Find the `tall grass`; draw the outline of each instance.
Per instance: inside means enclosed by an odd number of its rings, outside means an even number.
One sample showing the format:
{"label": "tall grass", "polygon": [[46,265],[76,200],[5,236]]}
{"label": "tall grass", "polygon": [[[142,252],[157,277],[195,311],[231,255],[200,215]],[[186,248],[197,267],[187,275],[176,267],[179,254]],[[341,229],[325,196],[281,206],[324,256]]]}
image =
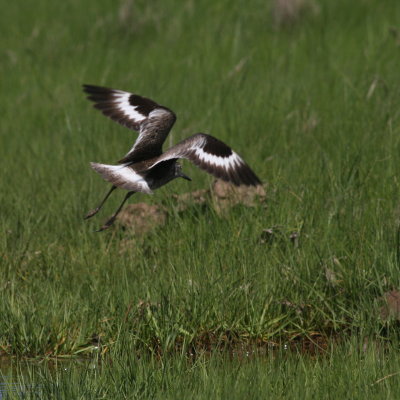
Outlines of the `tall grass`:
{"label": "tall grass", "polygon": [[139,399],[158,398],[169,399],[184,398],[205,399],[209,398],[218,399],[259,399],[263,398],[286,399],[314,399],[322,398],[367,399],[397,398],[400,389],[398,376],[400,369],[398,353],[394,351],[389,357],[383,349],[375,346],[365,346],[355,341],[344,346],[328,349],[327,353],[313,359],[281,350],[266,357],[239,358],[230,356],[203,355],[189,362],[181,357],[167,357],[160,360],[144,357],[137,358],[129,356],[126,347],[112,364],[85,364],[72,366],[64,362],[46,368],[42,365],[19,365],[20,369],[16,376],[9,373],[7,388],[11,398],[21,398],[21,394],[27,399],[91,399],[96,398]]}
{"label": "tall grass", "polygon": [[[305,16],[293,26],[275,27],[269,2],[187,1],[178,5],[173,1],[115,3],[103,1],[87,4],[72,0],[64,3],[41,1],[31,10],[16,3],[8,4],[0,15],[2,59],[0,65],[2,97],[0,101],[1,127],[0,167],[2,172],[0,199],[0,346],[4,354],[34,357],[88,355],[99,349],[104,356],[126,342],[134,354],[161,356],[241,343],[287,342],[296,337],[345,336],[391,340],[397,339],[397,322],[380,320],[380,299],[386,291],[399,287],[399,127],[399,46],[394,36],[400,19],[398,1],[320,2],[318,14]],[[86,223],[82,218],[108,188],[88,167],[88,161],[114,162],[129,149],[136,135],[96,113],[81,93],[81,83],[92,83],[135,91],[175,110],[179,118],[167,142],[167,147],[194,132],[210,132],[235,147],[267,185],[267,203],[251,208],[237,206],[221,216],[213,208],[194,205],[182,214],[171,195],[207,187],[212,179],[189,164],[184,167],[194,182],[174,182],[151,197],[139,195],[134,200],[166,205],[171,215],[166,224],[141,238],[116,228],[98,235],[93,232],[116,207],[122,194],[114,194],[101,215]],[[302,379],[324,378],[319,363],[299,365],[291,362],[299,391]],[[205,378],[218,380],[225,369],[215,360],[216,376],[200,369],[192,384],[201,389]],[[240,371],[244,381],[265,364],[258,361]],[[271,382],[282,372],[281,367],[259,378]],[[264,229],[275,231],[273,241],[263,240]],[[183,386],[175,389],[187,394],[190,389]],[[368,364],[380,369],[377,358]],[[221,398],[226,390],[222,379]],[[336,369],[346,358],[340,356]],[[367,382],[358,376],[353,382]],[[289,239],[295,232],[298,242]]]}

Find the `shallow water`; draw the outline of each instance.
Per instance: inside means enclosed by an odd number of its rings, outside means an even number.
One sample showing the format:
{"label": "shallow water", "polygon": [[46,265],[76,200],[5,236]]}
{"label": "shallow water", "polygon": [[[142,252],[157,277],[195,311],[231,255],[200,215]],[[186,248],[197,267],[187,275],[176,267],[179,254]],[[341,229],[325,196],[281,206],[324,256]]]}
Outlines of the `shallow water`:
{"label": "shallow water", "polygon": [[26,398],[28,394],[35,390],[35,386],[30,383],[23,384],[21,381],[28,381],[28,372],[26,362],[19,362],[10,358],[2,357],[0,360],[0,400],[4,399],[15,398]]}
{"label": "shallow water", "polygon": [[[128,373],[131,363],[134,367],[133,377],[140,372],[140,364],[147,365],[146,362],[157,370],[165,363],[169,363],[168,356],[162,361],[156,356],[152,362],[145,357],[143,359],[133,356],[129,363],[124,365],[123,370],[118,360],[101,360],[95,356],[91,358],[70,358],[21,360],[16,358],[0,357],[0,399],[37,399],[52,398],[59,393],[69,392],[63,398],[67,398],[71,395],[69,391],[71,387],[65,382],[77,382],[88,386],[96,385],[95,381],[103,375],[103,381],[108,379],[108,375],[121,375],[125,373],[124,369],[128,368]],[[270,361],[297,353],[307,356],[324,355],[330,341],[317,335],[312,338],[294,340],[286,343],[264,342],[245,343],[233,342],[220,347],[209,343],[198,343],[198,348],[188,349],[183,359],[185,360],[182,365],[186,365],[189,369],[201,359],[206,363],[210,360],[219,358],[244,365],[253,362]],[[182,360],[182,356],[178,356],[177,360]],[[81,377],[85,377],[83,381],[79,381]],[[183,354],[179,350],[177,354]]]}
{"label": "shallow water", "polygon": [[0,399],[9,399],[12,394],[11,398],[26,398],[27,395],[35,390],[39,395],[40,388],[33,385],[22,385],[18,383],[12,382],[2,382],[0,385]]}
{"label": "shallow water", "polygon": [[59,373],[63,371],[68,372],[72,369],[87,368],[96,369],[97,363],[89,359],[48,360],[44,361],[32,360],[21,360],[5,357],[0,357],[0,400],[7,399],[32,398],[40,398],[41,385],[34,382],[38,376],[54,377]]}

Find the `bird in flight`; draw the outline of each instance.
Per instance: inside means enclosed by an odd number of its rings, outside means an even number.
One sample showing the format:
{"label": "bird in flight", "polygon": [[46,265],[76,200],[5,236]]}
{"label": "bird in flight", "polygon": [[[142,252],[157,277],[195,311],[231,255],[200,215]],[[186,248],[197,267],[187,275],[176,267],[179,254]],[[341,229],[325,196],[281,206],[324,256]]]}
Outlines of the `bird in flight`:
{"label": "bird in flight", "polygon": [[179,177],[191,181],[189,177],[183,173],[178,159],[186,159],[217,178],[239,185],[255,186],[262,184],[260,180],[239,155],[223,142],[208,134],[198,133],[182,141],[163,153],[162,146],[176,119],[175,113],[166,107],[162,106],[147,98],[124,91],[91,85],[83,85],[84,91],[88,94],[87,98],[95,103],[94,107],[113,120],[139,133],[138,137],[129,152],[115,165],[109,165],[91,162],[91,167],[112,185],[107,194],[97,207],[86,215],[85,220],[97,214],[113,191],[118,187],[129,191],[116,211],[98,231],[103,231],[111,226],[127,200],[135,193],[140,192],[150,194],[156,189]]}

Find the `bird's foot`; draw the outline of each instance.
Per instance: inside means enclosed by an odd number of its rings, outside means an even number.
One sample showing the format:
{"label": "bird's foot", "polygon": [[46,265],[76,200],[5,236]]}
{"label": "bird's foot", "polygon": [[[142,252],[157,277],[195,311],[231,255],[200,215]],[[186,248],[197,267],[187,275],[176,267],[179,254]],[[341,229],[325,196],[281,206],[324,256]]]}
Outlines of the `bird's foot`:
{"label": "bird's foot", "polygon": [[113,217],[112,217],[108,220],[106,222],[103,226],[96,231],[96,232],[100,232],[105,230],[109,228],[114,223],[116,218],[115,217],[114,215]]}
{"label": "bird's foot", "polygon": [[100,208],[99,207],[95,208],[96,209],[90,211],[86,214],[84,218],[85,220],[90,218],[97,214],[99,212]]}

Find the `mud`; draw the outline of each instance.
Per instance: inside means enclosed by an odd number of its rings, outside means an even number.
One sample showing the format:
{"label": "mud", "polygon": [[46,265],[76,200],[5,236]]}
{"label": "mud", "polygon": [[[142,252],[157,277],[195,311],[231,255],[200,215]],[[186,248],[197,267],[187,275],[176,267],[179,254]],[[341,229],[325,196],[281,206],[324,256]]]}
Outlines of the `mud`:
{"label": "mud", "polygon": [[143,235],[161,225],[164,225],[167,219],[167,212],[165,208],[161,206],[144,203],[137,203],[126,206],[125,208],[121,213],[118,219],[119,224],[126,229],[132,230],[136,235]]}
{"label": "mud", "polygon": [[[178,212],[183,213],[187,211],[194,205],[203,205],[213,207],[218,214],[223,214],[228,212],[230,208],[239,205],[243,205],[247,207],[254,207],[260,204],[265,204],[266,198],[266,192],[263,186],[252,187],[242,186],[238,187],[220,180],[215,180],[210,189],[204,189],[173,196],[176,201],[176,208]],[[125,229],[134,232],[135,236],[142,236],[166,223],[169,216],[168,208],[160,205],[152,205],[145,203],[137,203],[126,206],[118,218],[118,224]]]}

